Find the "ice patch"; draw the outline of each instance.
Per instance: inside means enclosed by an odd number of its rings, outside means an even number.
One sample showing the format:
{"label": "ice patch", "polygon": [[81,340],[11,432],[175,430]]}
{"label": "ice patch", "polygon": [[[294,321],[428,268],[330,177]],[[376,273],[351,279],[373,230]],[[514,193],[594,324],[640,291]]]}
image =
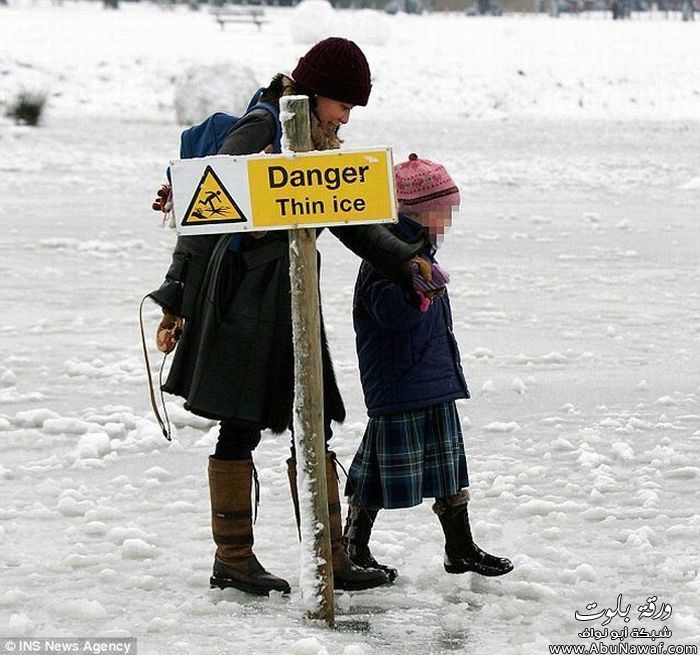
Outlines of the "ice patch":
{"label": "ice patch", "polygon": [[692,479],[700,477],[700,468],[696,467],[688,466],[675,469],[671,469],[664,474],[666,478],[683,479]]}
{"label": "ice patch", "polygon": [[490,423],[483,428],[485,432],[500,433],[511,433],[520,431],[522,429],[517,422],[512,421],[510,422],[494,422]]}
{"label": "ice patch", "polygon": [[44,421],[42,425],[42,430],[49,434],[73,434],[78,435],[85,434],[91,426],[89,424],[79,419],[64,417],[60,417],[58,418],[50,418]]}

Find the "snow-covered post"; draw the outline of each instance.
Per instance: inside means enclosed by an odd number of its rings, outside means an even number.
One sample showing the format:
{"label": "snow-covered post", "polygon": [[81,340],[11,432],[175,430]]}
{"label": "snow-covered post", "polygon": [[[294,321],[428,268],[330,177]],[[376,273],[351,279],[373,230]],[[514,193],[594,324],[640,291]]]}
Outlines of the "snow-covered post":
{"label": "snow-covered post", "polygon": [[[300,585],[302,596],[307,596],[308,613],[311,618],[324,620],[330,627],[334,625],[332,566],[327,493],[323,408],[323,393],[316,239],[314,227],[289,230],[291,291],[295,377],[294,435],[297,457],[297,482],[302,534]],[[280,99],[280,118],[283,128],[283,151],[307,152],[313,149],[310,130],[309,102],[307,96],[288,96]]]}

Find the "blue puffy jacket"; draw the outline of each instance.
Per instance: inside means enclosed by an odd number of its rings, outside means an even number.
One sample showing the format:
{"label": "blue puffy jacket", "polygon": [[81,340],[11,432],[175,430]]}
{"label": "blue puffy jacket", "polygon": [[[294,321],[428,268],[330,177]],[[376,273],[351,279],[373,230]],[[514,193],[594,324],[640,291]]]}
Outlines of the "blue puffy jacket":
{"label": "blue puffy jacket", "polygon": [[[458,346],[454,335],[450,304],[447,292],[441,297],[434,299],[426,313],[419,312],[412,290],[383,278],[368,262],[363,262],[356,282],[353,306],[353,318],[361,380],[369,417],[428,407],[438,403],[470,397],[461,364]],[[399,223],[391,229],[400,238],[408,242],[415,242],[423,232],[421,227],[404,215],[399,215]],[[422,252],[423,256],[433,259],[433,252]]]}

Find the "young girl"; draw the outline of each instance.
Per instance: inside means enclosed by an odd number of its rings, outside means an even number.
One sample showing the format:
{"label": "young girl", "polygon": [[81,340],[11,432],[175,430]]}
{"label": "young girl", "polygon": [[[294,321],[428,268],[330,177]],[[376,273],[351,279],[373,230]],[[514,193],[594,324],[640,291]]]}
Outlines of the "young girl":
{"label": "young girl", "polygon": [[362,264],[355,287],[353,316],[362,386],[370,420],[350,469],[346,494],[351,496],[343,540],[353,563],[383,569],[393,581],[398,571],[374,561],[369,548],[371,530],[379,509],[419,506],[423,498],[434,498],[433,510],[437,515],[445,535],[444,569],[449,573],[472,571],[485,576],[500,576],[513,569],[510,560],[485,553],[473,541],[468,516],[467,465],[455,399],[470,398],[452,326],[451,310],[446,287],[450,277],[437,265],[434,255],[461,197],[456,185],[442,165],[410,155],[409,160],[395,167],[396,188],[400,214],[393,233],[408,243],[414,243],[427,233],[430,241],[421,254],[432,262],[433,278],[429,285],[416,276],[414,284],[398,284],[382,277],[367,261]]}

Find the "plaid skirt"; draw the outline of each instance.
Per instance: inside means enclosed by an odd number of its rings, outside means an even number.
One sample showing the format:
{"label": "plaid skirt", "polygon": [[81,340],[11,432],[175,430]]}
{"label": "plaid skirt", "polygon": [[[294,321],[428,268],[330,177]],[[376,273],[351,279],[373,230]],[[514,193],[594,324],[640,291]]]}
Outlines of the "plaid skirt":
{"label": "plaid skirt", "polygon": [[353,501],[368,508],[401,508],[419,505],[423,498],[437,498],[456,494],[460,489],[468,487],[467,464],[459,419],[454,400],[425,408],[371,418],[348,473],[346,495],[353,495]]}

